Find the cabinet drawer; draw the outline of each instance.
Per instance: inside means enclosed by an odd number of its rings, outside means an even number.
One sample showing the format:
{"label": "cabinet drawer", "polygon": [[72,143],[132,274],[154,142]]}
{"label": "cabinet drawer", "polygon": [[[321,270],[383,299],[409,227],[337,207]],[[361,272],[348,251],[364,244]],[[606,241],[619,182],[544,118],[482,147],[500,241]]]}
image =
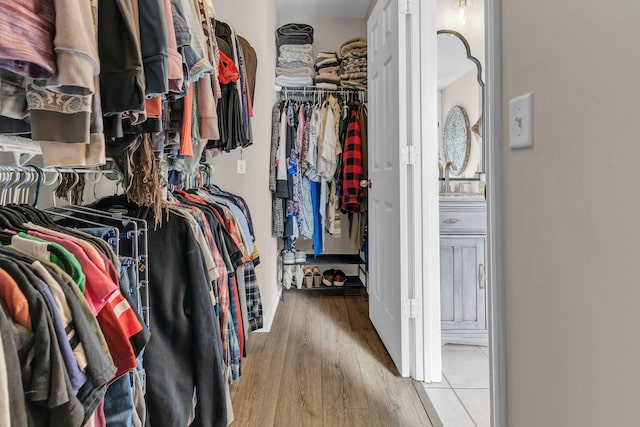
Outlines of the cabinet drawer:
{"label": "cabinet drawer", "polygon": [[463,210],[452,208],[441,207],[440,212],[440,233],[445,235],[448,234],[486,234],[487,228],[487,222],[486,209],[483,207],[468,207]]}

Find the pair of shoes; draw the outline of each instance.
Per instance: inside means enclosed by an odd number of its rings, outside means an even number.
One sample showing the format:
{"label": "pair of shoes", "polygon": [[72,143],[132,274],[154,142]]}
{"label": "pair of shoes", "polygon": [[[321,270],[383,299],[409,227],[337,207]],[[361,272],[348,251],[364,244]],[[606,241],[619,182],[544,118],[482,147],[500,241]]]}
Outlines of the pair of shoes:
{"label": "pair of shoes", "polygon": [[320,287],[322,283],[322,275],[320,270],[318,266],[314,266],[313,268],[307,266],[304,270],[304,281],[306,288]]}
{"label": "pair of shoes", "polygon": [[306,253],[302,251],[291,250],[287,251],[283,250],[282,255],[283,264],[288,265],[298,264],[302,264],[306,262]]}
{"label": "pair of shoes", "polygon": [[313,275],[312,268],[310,267],[305,267],[304,270],[304,284],[306,288],[312,288],[313,286]]}
{"label": "pair of shoes", "polygon": [[294,276],[294,280],[297,288],[301,289],[303,285],[304,277],[302,266],[298,265],[295,266]]}
{"label": "pair of shoes", "polygon": [[285,288],[286,290],[291,289],[291,287],[293,279],[293,275],[292,268],[289,266],[284,268],[283,277],[282,281]]}
{"label": "pair of shoes", "polygon": [[307,254],[304,252],[295,250],[294,252],[295,258],[295,262],[298,263],[302,264],[306,263],[307,258]]}
{"label": "pair of shoes", "polygon": [[291,265],[295,264],[295,253],[292,251],[284,251],[283,249],[282,254],[283,265]]}
{"label": "pair of shoes", "polygon": [[322,283],[327,286],[344,286],[346,279],[346,274],[341,270],[330,269],[323,272]]}

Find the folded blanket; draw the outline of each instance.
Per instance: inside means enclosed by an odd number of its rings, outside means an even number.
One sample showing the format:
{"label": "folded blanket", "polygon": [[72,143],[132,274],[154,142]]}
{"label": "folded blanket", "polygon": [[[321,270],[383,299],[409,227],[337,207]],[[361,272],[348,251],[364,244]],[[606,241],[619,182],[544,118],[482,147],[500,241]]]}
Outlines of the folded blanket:
{"label": "folded blanket", "polygon": [[296,68],[307,67],[311,68],[313,65],[306,62],[298,61],[282,61],[282,63],[279,59],[278,64],[279,68],[285,68],[292,69]]}
{"label": "folded blanket", "polygon": [[356,72],[358,73],[353,73],[341,74],[340,77],[343,80],[354,80],[365,79],[366,81],[367,76],[367,72]]}
{"label": "folded blanket", "polygon": [[316,56],[318,60],[325,59],[337,59],[336,53],[332,52],[319,52]]}
{"label": "folded blanket", "polygon": [[334,76],[338,77],[339,75],[337,71],[325,71],[325,69],[321,69],[317,74],[317,75],[322,76]]}
{"label": "folded blanket", "polygon": [[338,58],[342,59],[349,51],[360,48],[367,48],[367,39],[363,37],[359,37],[357,38],[353,38],[346,41],[342,44],[336,53]]}
{"label": "folded blanket", "polygon": [[354,66],[367,65],[367,60],[366,56],[361,58],[344,60],[341,64],[345,67],[350,66]]}
{"label": "folded blanket", "polygon": [[314,77],[315,73],[314,69],[310,67],[298,67],[294,68],[282,67],[276,67],[276,76],[299,77]]}
{"label": "folded blanket", "polygon": [[351,58],[359,58],[366,57],[367,55],[367,47],[364,47],[360,48],[356,48],[352,50],[348,50],[343,56],[342,60],[347,60]]}
{"label": "folded blanket", "polygon": [[299,77],[278,76],[276,79],[276,85],[283,87],[300,87],[313,86],[313,78],[309,77]]}
{"label": "folded blanket", "polygon": [[320,60],[316,62],[316,66],[317,68],[328,67],[337,66],[341,63],[335,58],[325,58],[327,59]]}
{"label": "folded blanket", "polygon": [[279,63],[284,63],[288,62],[297,61],[307,63],[310,65],[315,65],[312,56],[310,55],[299,52],[282,52],[278,58]]}
{"label": "folded blanket", "polygon": [[332,90],[336,90],[338,89],[338,85],[337,84],[329,83],[316,83],[316,87],[322,89]]}
{"label": "folded blanket", "polygon": [[339,73],[345,74],[346,73],[362,72],[366,72],[368,68],[366,64],[360,65],[344,65],[344,64],[339,68]]}
{"label": "folded blanket", "polygon": [[316,65],[316,69],[318,70],[318,73],[336,73],[336,74],[340,71],[340,67],[339,66],[323,67],[317,67]]}
{"label": "folded blanket", "polygon": [[315,77],[315,82],[318,83],[330,83],[339,84],[341,81],[340,77],[336,76],[319,75]]}
{"label": "folded blanket", "polygon": [[341,87],[348,89],[365,90],[367,90],[367,86],[366,82],[346,81],[342,81],[341,83]]}
{"label": "folded blanket", "polygon": [[305,24],[290,23],[282,26],[277,29],[277,34],[276,39],[278,47],[287,44],[295,45],[312,44],[313,40],[314,31],[312,26]]}
{"label": "folded blanket", "polygon": [[281,54],[285,52],[295,52],[302,53],[310,55],[312,54],[312,44],[294,45],[286,44],[279,47],[279,51]]}

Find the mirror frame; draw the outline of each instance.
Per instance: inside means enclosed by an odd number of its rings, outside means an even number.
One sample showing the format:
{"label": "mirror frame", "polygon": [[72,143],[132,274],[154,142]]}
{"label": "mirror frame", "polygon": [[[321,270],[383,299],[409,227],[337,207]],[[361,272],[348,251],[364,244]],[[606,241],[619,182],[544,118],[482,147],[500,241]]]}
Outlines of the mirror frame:
{"label": "mirror frame", "polygon": [[[443,132],[444,157],[446,162],[453,161],[456,165],[456,169],[451,168],[450,173],[454,176],[459,176],[463,174],[468,164],[471,148],[471,128],[467,112],[460,104],[452,107],[448,112],[445,121]],[[450,152],[451,144],[449,143],[451,140],[451,136],[447,133],[452,130],[452,125],[455,130],[454,119],[461,118],[464,123],[464,129],[465,133],[464,138],[465,151],[464,158],[462,162],[455,161],[455,159],[448,158],[448,153]],[[460,140],[456,139],[453,140],[454,146],[458,146],[454,142],[461,142],[461,137]]]}
{"label": "mirror frame", "polygon": [[[482,65],[478,59],[472,55],[469,44],[465,37],[460,33],[454,30],[443,29],[437,31],[437,35],[444,34],[448,34],[457,37],[463,44],[466,51],[467,59],[473,62],[477,68],[477,81],[481,88],[482,93],[481,98],[482,112],[481,116],[482,130],[482,151],[481,149],[482,157],[482,170],[479,172],[484,175],[486,172],[486,151],[484,137],[484,130],[486,129],[485,122],[485,114],[484,110],[485,102],[485,86],[482,77]],[[470,126],[474,126],[471,123]]]}

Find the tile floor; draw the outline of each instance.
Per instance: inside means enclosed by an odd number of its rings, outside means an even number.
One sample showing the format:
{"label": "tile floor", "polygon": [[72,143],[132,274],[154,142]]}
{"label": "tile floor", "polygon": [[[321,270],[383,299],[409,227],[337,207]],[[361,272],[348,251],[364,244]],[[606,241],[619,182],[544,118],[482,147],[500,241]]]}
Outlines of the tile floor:
{"label": "tile floor", "polygon": [[450,344],[443,347],[442,361],[443,371],[443,381],[439,383],[424,384],[427,393],[444,427],[490,427],[489,368],[488,348],[475,346],[455,345]]}

